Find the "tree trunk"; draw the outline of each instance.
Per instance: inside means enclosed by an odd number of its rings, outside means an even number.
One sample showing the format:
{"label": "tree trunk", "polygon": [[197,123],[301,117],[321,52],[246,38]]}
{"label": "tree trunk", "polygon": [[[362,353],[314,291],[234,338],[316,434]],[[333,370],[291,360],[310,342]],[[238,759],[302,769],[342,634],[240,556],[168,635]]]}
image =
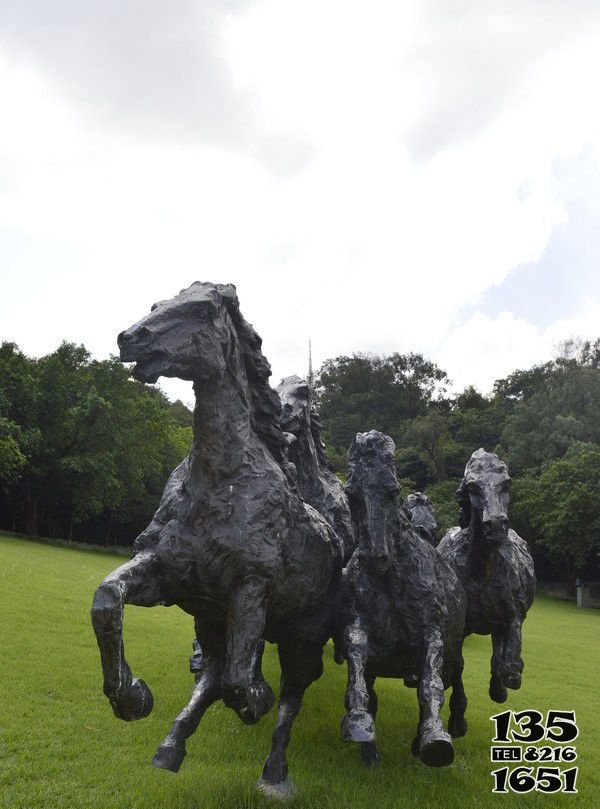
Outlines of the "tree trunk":
{"label": "tree trunk", "polygon": [[71,542],[72,540],[73,535],[74,515],[74,511],[72,511],[71,514],[70,524],[69,526],[68,541]]}
{"label": "tree trunk", "polygon": [[109,515],[108,529],[107,530],[105,542],[105,546],[108,547],[110,543],[110,539],[113,520],[113,512],[111,511]]}
{"label": "tree trunk", "polygon": [[25,495],[25,533],[29,536],[37,536],[38,530],[38,514],[37,501],[32,498],[30,491],[26,488]]}
{"label": "tree trunk", "polygon": [[568,565],[567,593],[569,597],[574,599],[576,596],[576,584],[575,584],[577,576],[576,575],[577,569],[575,564]]}

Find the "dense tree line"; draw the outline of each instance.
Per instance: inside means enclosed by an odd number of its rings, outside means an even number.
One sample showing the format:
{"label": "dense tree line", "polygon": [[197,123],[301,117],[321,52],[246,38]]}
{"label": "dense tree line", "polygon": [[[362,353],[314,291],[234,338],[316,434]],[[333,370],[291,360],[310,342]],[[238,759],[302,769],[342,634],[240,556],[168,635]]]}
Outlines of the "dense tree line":
{"label": "dense tree line", "polygon": [[492,395],[484,396],[471,386],[456,396],[448,395],[449,379],[444,371],[418,354],[379,356],[356,354],[326,361],[317,380],[317,391],[326,444],[338,473],[345,474],[347,449],[356,432],[375,428],[390,434],[396,442],[396,466],[404,495],[415,489],[427,491],[435,505],[441,532],[456,524],[458,511],[454,496],[468,458],[480,446],[495,452],[508,464],[513,480],[511,518],[515,529],[533,544],[539,571],[547,576],[597,575],[600,555],[600,342],[567,342],[556,359],[528,370],[519,370],[495,383]]}
{"label": "dense tree line", "polygon": [[[419,354],[394,354],[384,357],[360,354],[327,360],[314,384],[328,451],[339,476],[345,475],[347,452],[356,432],[376,428],[390,434],[396,442],[396,465],[403,493],[426,490],[435,504],[441,533],[458,521],[454,494],[470,454],[480,446],[498,453],[508,464],[513,480],[511,518],[515,529],[533,544],[539,573],[546,576],[597,575],[600,550],[600,341],[566,344],[557,359],[498,380],[491,395],[485,396],[472,387],[451,396],[447,373]],[[116,359],[93,361],[84,347],[66,343],[40,360],[27,357],[12,342],[0,345],[0,527],[33,535],[53,536],[93,542],[130,544],[154,513],[167,476],[188,452],[192,437],[192,412],[180,402],[170,403],[158,389],[130,380],[127,369]]]}
{"label": "dense tree line", "polygon": [[127,370],[115,357],[105,361],[93,361],[85,348],[64,342],[56,351],[38,360],[25,356],[12,342],[0,345],[0,527],[33,535],[53,536],[96,542],[129,544],[146,525],[155,510],[167,476],[188,452],[192,434],[192,413],[180,402],[172,404],[157,389],[129,380]]}

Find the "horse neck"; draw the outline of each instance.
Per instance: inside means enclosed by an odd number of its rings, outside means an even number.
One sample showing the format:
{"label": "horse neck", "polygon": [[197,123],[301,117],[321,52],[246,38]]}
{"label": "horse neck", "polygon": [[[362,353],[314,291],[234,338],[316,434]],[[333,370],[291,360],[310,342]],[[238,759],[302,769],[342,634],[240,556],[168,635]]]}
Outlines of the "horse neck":
{"label": "horse neck", "polygon": [[258,440],[252,427],[250,396],[245,375],[235,375],[228,371],[220,378],[207,383],[194,382],[196,401],[194,412],[194,437],[191,456],[192,464],[192,475],[195,479],[208,477],[214,480],[215,473],[220,477],[235,473],[243,464],[249,447]]}
{"label": "horse neck", "polygon": [[485,542],[479,525],[473,516],[467,529],[469,538],[470,550],[470,565],[473,574],[480,577],[484,577],[491,560],[494,553],[494,549],[489,544]]}

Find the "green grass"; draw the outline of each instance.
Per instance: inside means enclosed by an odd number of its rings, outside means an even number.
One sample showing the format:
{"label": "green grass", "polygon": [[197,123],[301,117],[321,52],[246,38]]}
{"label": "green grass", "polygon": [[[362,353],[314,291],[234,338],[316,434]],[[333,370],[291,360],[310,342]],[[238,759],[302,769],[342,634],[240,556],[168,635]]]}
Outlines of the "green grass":
{"label": "green grass", "polygon": [[[169,807],[264,807],[265,801],[253,790],[269,748],[274,711],[254,727],[246,727],[222,704],[212,707],[187,745],[188,754],[178,776],[151,767],[151,756],[191,693],[193,681],[187,667],[193,630],[191,619],[176,608],[125,608],[126,650],[135,675],[144,677],[154,692],[155,708],[149,719],[128,724],[115,719],[102,693],[99,656],[88,616],[93,591],[104,575],[124,560],[120,557],[0,536],[0,805],[10,807]],[[469,733],[456,742],[455,764],[445,769],[428,769],[409,754],[417,717],[415,692],[394,681],[378,681],[380,708],[377,725],[382,759],[381,767],[367,772],[360,763],[357,750],[339,741],[345,671],[333,663],[328,648],[324,677],[309,689],[289,750],[290,771],[302,795],[294,804],[300,807],[412,807],[550,807],[572,805],[593,809],[600,806],[599,613],[539,597],[524,627],[525,676],[522,690],[511,693],[507,706],[517,709],[576,709],[580,730],[578,795],[492,795],[490,769],[491,715],[501,709],[487,698],[490,639],[470,637],[465,646]],[[273,687],[279,682],[275,650],[270,646],[265,656],[265,671]]]}

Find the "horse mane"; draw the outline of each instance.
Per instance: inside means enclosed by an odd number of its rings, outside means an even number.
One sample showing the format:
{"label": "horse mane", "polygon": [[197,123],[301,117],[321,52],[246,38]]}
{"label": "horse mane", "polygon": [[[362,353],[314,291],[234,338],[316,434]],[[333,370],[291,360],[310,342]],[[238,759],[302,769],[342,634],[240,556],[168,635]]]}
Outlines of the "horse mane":
{"label": "horse mane", "polygon": [[285,440],[280,424],[281,403],[277,392],[270,387],[269,380],[271,373],[270,365],[262,351],[262,340],[254,328],[241,314],[235,286],[228,285],[220,290],[238,336],[249,387],[252,425],[256,433],[264,442],[278,464],[284,466],[285,462],[284,450]]}

